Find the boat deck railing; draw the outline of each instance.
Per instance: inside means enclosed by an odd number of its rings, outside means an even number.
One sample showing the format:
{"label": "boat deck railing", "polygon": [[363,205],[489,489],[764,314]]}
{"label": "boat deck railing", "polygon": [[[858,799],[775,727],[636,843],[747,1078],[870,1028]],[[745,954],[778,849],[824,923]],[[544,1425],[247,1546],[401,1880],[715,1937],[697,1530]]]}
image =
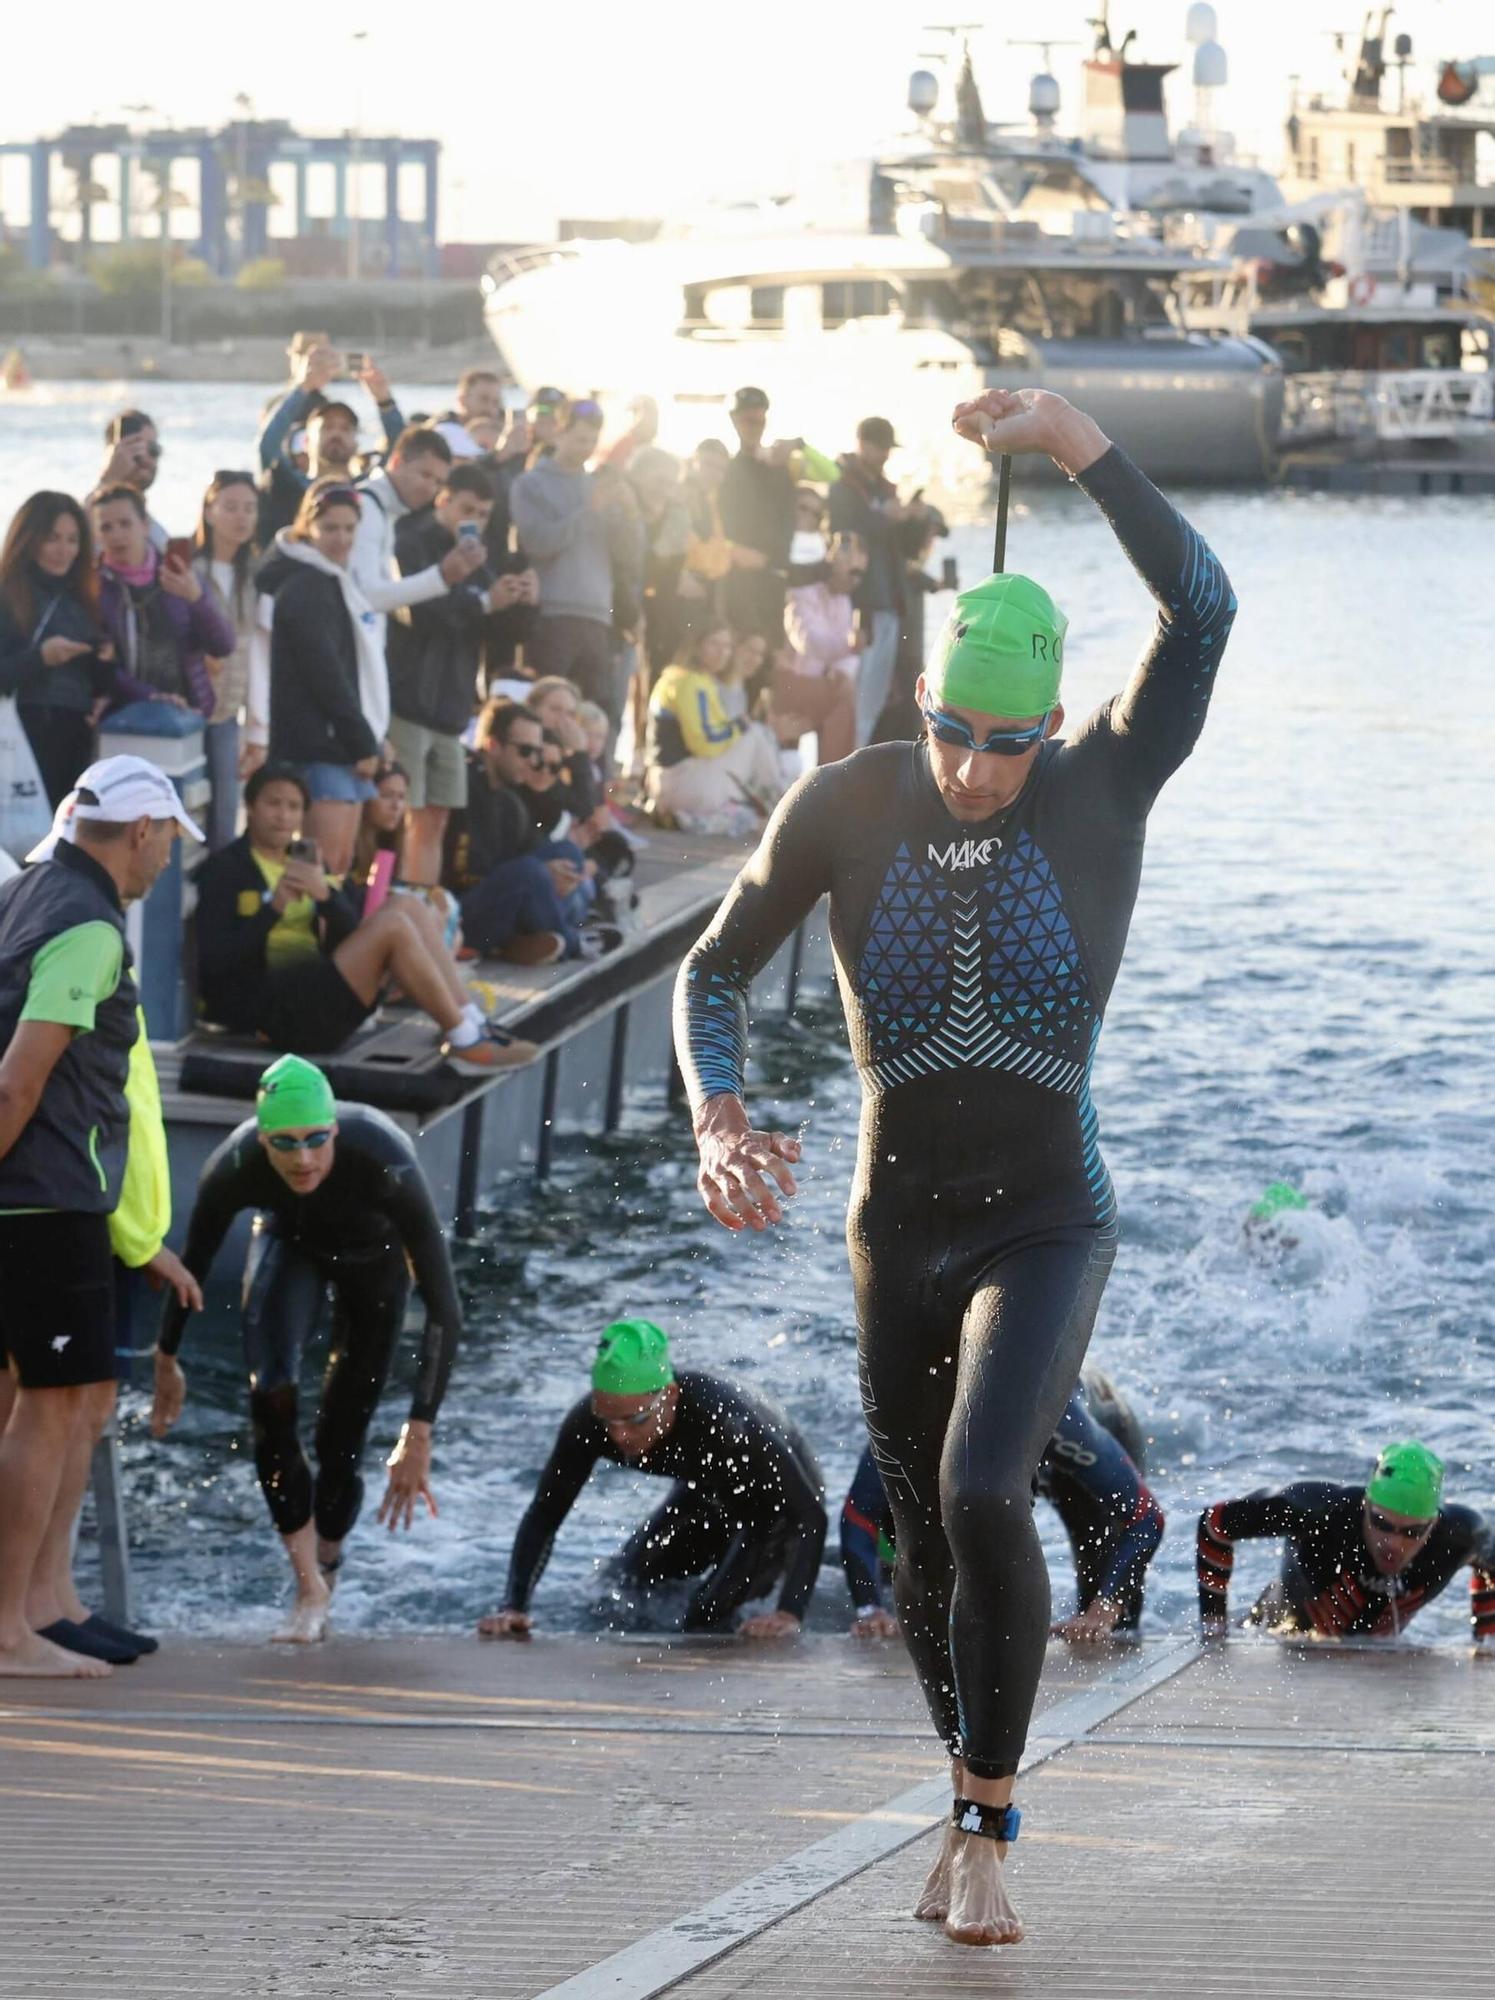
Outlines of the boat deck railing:
{"label": "boat deck railing", "polygon": [[1317,440],[1371,438],[1387,442],[1438,441],[1488,435],[1495,412],[1495,374],[1454,369],[1421,369],[1401,371],[1312,371],[1286,374],[1282,442],[1289,445]]}

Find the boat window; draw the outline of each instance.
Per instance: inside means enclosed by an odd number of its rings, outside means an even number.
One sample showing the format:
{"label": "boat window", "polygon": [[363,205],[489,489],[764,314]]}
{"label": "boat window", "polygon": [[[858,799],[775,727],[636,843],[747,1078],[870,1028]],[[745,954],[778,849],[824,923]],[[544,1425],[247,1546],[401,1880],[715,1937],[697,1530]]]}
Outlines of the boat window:
{"label": "boat window", "polygon": [[897,304],[897,296],[891,283],[881,279],[865,280],[838,280],[825,282],[821,287],[822,307],[822,325],[827,331],[849,321],[888,315]]}
{"label": "boat window", "polygon": [[769,325],[782,326],[784,317],[785,286],[754,286],[751,291],[751,320],[754,325]]}
{"label": "boat window", "polygon": [[1149,328],[1168,328],[1167,286],[1130,273],[1091,273],[1044,270],[1035,274],[1055,339],[1097,338],[1114,340],[1134,337]]}
{"label": "boat window", "polygon": [[906,325],[922,327],[950,327],[960,315],[956,287],[946,279],[918,279],[906,283],[902,301]]}
{"label": "boat window", "polygon": [[1421,354],[1417,366],[1434,369],[1458,369],[1461,364],[1461,347],[1460,330],[1456,327],[1441,327],[1424,330],[1420,338]]}

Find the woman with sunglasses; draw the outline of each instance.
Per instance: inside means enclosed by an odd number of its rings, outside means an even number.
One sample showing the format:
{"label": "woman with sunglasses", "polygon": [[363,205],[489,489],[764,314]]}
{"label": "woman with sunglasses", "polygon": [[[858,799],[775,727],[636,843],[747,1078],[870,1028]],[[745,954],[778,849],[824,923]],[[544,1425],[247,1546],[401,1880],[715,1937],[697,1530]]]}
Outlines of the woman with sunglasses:
{"label": "woman with sunglasses", "polygon": [[[418,1503],[438,1513],[430,1482],[432,1435],[461,1333],[461,1311],[447,1245],[428,1185],[410,1141],[379,1111],[336,1101],[324,1072],[296,1056],[283,1056],[260,1077],[255,1117],[240,1124],[209,1159],[199,1183],[182,1258],[204,1282],[236,1216],[255,1212],[241,1320],[257,1473],[296,1582],[296,1601],[276,1640],[306,1644],[325,1638],[334,1579],[363,1500],[362,1455],[404,1324],[413,1277],[427,1309],[408,1419],[387,1462],[389,1477],[377,1518],[391,1529],[412,1526]],[[156,1355],[152,1435],[162,1438],[181,1414],[187,1386],[178,1355],[190,1310],[174,1299],[163,1317]],[[302,1359],[329,1289],[334,1300],[329,1355],[314,1432],[315,1476],[301,1444],[297,1401]]]}
{"label": "woman with sunglasses", "polygon": [[1090,1063],[1126,941],[1152,799],[1194,746],[1235,609],[1227,578],[1207,546],[1092,420],[1049,391],[990,392],[954,411],[956,430],[990,452],[1048,454],[1100,507],[1160,609],[1151,641],[1123,690],[1061,740],[1060,679],[1066,621],[1037,582],[1001,574],[961,596],[916,690],[926,726],[922,741],[871,747],[805,777],[779,807],[756,853],[680,973],[676,1047],[693,1101],[703,1201],[724,1227],[761,1229],[780,1221],[800,1140],[752,1128],[743,1100],[748,988],[824,893],[865,1103],[848,1238],[858,1305],[863,1410],[896,1523],[898,1614],[938,1733],[950,1750],[956,1809],[919,1909],[961,1944],[1016,1943],[1023,1930],[1005,1894],[1001,1862],[1018,1820],[1010,1801],[1050,1629],[1049,1580],[1030,1505],[1033,1475],[1079,1374],[1115,1245],[1116,1213],[1089,1094]]}
{"label": "woman with sunglasses", "polygon": [[1197,1569],[1201,1626],[1206,1637],[1224,1637],[1228,1628],[1228,1589],[1237,1541],[1267,1537],[1285,1542],[1281,1576],[1260,1596],[1247,1621],[1277,1632],[1331,1638],[1397,1636],[1419,1609],[1442,1593],[1462,1567],[1470,1567],[1471,1621],[1475,1642],[1495,1643],[1495,1523],[1470,1508],[1443,1502],[1443,1462],[1422,1443],[1409,1439],[1384,1448],[1365,1486],[1308,1481],[1218,1504],[1200,1515],[1197,1536]]}
{"label": "woman with sunglasses", "polygon": [[211,796],[206,832],[210,851],[216,852],[236,837],[240,784],[240,719],[247,691],[249,651],[257,613],[253,573],[257,555],[258,493],[252,473],[228,470],[215,472],[205,493],[195,540],[193,571],[232,625],[236,641],[229,654],[209,661],[216,701],[204,732]]}

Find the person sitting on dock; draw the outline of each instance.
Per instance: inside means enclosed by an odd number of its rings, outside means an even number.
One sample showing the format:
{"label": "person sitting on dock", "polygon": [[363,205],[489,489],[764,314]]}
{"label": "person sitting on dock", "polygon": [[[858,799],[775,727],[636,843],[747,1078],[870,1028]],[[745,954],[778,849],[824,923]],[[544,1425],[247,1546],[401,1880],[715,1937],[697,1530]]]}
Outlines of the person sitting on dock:
{"label": "person sitting on dock", "polygon": [[590,1392],[569,1411],[516,1534],[503,1607],[480,1621],[478,1632],[488,1638],[527,1638],[533,1628],[529,1605],[557,1534],[600,1458],[673,1481],[668,1498],[625,1544],[613,1573],[637,1588],[700,1577],[683,1618],[686,1633],[729,1632],[738,1607],[778,1586],[778,1607],[749,1617],[736,1629],[744,1639],[776,1639],[798,1633],[817,1580],[827,1526],[821,1470],[791,1419],[771,1403],[718,1376],[672,1367],[666,1335],[652,1321],[615,1321],[602,1335],[592,1369]]}
{"label": "person sitting on dock", "polygon": [[1476,1642],[1495,1643],[1495,1522],[1470,1508],[1442,1502],[1444,1464],[1427,1446],[1411,1439],[1386,1446],[1365,1486],[1308,1480],[1215,1505],[1200,1515],[1197,1536],[1197,1570],[1201,1624],[1206,1637],[1221,1637],[1228,1631],[1228,1594],[1236,1541],[1279,1537],[1286,1543],[1280,1577],[1259,1597],[1247,1621],[1279,1633],[1332,1638],[1396,1636],[1423,1606],[1441,1594],[1461,1567],[1471,1569],[1471,1622]]}
{"label": "person sitting on dock", "polygon": [[[387,1462],[389,1478],[377,1517],[391,1528],[412,1526],[418,1502],[437,1514],[431,1483],[432,1435],[461,1333],[461,1311],[446,1240],[413,1145],[394,1123],[373,1108],[336,1102],[324,1072],[298,1057],[284,1056],[260,1077],[255,1116],[239,1125],[208,1160],[200,1180],[181,1261],[201,1284],[237,1214],[257,1212],[245,1280],[242,1326],[257,1471],[272,1519],[284,1542],[296,1582],[296,1601],[276,1640],[307,1643],[325,1638],[334,1579],[363,1500],[362,1454],[404,1323],[414,1274],[427,1314],[409,1417]],[[185,1406],[186,1380],[177,1358],[190,1310],[176,1296],[167,1301],[156,1351],[152,1434],[163,1438]],[[329,1287],[334,1301],[330,1357],[314,1434],[317,1471],[313,1478],[298,1433],[298,1386],[302,1359]]]}
{"label": "person sitting on dock", "polygon": [[305,781],[293,766],[271,763],[260,766],[245,785],[246,831],[205,863],[197,878],[196,940],[200,1002],[205,1019],[236,1034],[258,1035],[273,1047],[308,1056],[336,1050],[371,1016],[391,982],[434,1020],[444,1036],[441,1054],[455,1069],[485,1075],[531,1059],[535,1048],[490,1032],[485,1015],[445,952],[432,950],[410,898],[391,897],[363,919],[349,891],[326,874],[314,845],[301,837],[308,796]]}
{"label": "person sitting on dock", "polygon": [[[1138,1632],[1146,1572],[1162,1537],[1166,1517],[1139,1472],[1140,1426],[1105,1376],[1086,1370],[1040,1462],[1034,1492],[1053,1503],[1068,1534],[1076,1566],[1077,1602],[1076,1613],[1052,1626],[1052,1634],[1075,1644]],[[858,1638],[896,1636],[897,1620],[884,1605],[884,1572],[894,1559],[893,1521],[870,1445],[860,1460],[841,1514],[841,1558],[856,1613],[851,1633]]]}

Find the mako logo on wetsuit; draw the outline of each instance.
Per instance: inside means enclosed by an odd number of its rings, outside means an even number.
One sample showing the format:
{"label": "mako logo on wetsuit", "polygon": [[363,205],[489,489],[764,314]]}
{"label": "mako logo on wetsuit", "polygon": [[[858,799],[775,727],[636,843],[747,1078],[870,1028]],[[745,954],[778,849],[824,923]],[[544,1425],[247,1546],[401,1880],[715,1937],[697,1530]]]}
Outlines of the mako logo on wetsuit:
{"label": "mako logo on wetsuit", "polygon": [[1004,843],[997,835],[978,840],[969,839],[953,842],[942,848],[931,842],[927,848],[928,860],[947,872],[951,872],[989,865],[994,855],[1002,851]]}

